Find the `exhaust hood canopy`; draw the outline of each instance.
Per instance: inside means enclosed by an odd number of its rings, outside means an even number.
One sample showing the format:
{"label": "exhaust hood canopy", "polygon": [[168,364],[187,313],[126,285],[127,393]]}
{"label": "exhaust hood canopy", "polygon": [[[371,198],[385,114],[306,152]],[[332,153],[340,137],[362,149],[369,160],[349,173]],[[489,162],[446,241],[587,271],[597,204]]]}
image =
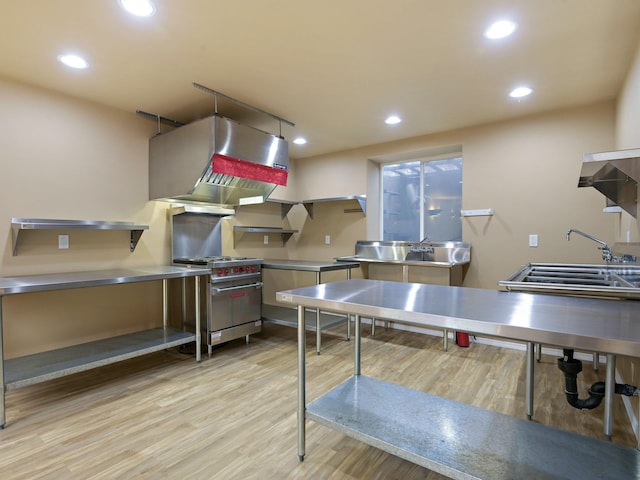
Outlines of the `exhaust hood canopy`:
{"label": "exhaust hood canopy", "polygon": [[213,115],[151,138],[149,144],[149,199],[182,203],[201,203],[231,206],[264,202],[278,185],[286,185],[289,165],[288,144],[283,138],[238,123],[219,115]]}
{"label": "exhaust hood canopy", "polygon": [[592,186],[602,193],[613,204],[618,205],[635,218],[637,218],[638,180],[640,182],[640,149],[630,149],[615,151],[584,154],[582,167],[579,180],[578,187],[585,187]]}

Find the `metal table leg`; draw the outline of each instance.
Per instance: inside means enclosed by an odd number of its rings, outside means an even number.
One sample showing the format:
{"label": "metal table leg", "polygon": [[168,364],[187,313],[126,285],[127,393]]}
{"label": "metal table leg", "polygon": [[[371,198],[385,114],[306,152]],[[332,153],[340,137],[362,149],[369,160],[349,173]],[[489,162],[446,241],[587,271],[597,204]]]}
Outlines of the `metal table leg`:
{"label": "metal table leg", "polygon": [[355,330],[354,364],[354,375],[361,375],[361,320],[360,315],[355,314],[354,318],[355,322]]}
{"label": "metal table leg", "polygon": [[526,411],[527,417],[530,421],[532,419],[533,411],[534,379],[534,346],[532,342],[527,342],[526,353],[526,393],[525,391]]}
{"label": "metal table leg", "polygon": [[[299,305],[297,308],[298,319],[298,384],[297,413],[298,447],[298,455],[299,461],[303,461],[305,454],[305,421],[306,399],[306,367],[305,363],[306,349],[306,345],[305,310],[304,306]],[[356,322],[356,330],[358,328]]]}
{"label": "metal table leg", "polygon": [[542,345],[539,343],[535,345],[536,351],[536,361],[539,363],[541,360],[541,355]]}
{"label": "metal table leg", "polygon": [[196,341],[195,350],[196,362],[201,362],[201,319],[200,296],[200,276],[196,276],[194,288],[195,288],[195,329]]}
{"label": "metal table leg", "polygon": [[[320,318],[321,314],[320,312],[320,308],[316,308],[316,351],[317,355],[320,355],[321,345],[321,331]],[[321,282],[321,273],[316,271],[316,285],[319,285]]]}
{"label": "metal table leg", "polygon": [[593,367],[594,371],[598,371],[599,369],[599,353],[597,352],[593,352]]}
{"label": "metal table leg", "polygon": [[4,362],[3,339],[3,334],[2,329],[3,325],[2,310],[2,302],[3,296],[0,296],[0,386],[2,389],[2,397],[0,400],[0,429],[4,428],[6,423],[5,406],[5,397],[6,391],[4,379]]}
{"label": "metal table leg", "polygon": [[448,331],[449,330],[445,329],[443,331],[443,349],[445,352],[448,351]]}
{"label": "metal table leg", "polygon": [[604,425],[604,433],[607,438],[611,440],[613,428],[614,403],[615,383],[615,378],[616,356],[613,354],[606,354],[606,362],[605,395],[604,402],[605,400]]}
{"label": "metal table leg", "polygon": [[187,297],[186,291],[187,293],[186,283],[187,279],[188,278],[184,277],[181,280],[181,288],[182,288],[181,292],[182,302],[181,304],[182,308],[182,325],[184,329],[184,327],[186,323],[187,317],[187,302],[186,295]]}
{"label": "metal table leg", "polygon": [[[351,337],[351,318],[350,314],[346,314],[347,330],[347,341],[349,341]],[[350,280],[352,276],[351,273],[351,268],[347,269],[347,280]]]}
{"label": "metal table leg", "polygon": [[168,280],[163,278],[162,283],[162,291],[163,305],[162,309],[163,313],[163,329],[167,330],[166,329],[168,325]]}

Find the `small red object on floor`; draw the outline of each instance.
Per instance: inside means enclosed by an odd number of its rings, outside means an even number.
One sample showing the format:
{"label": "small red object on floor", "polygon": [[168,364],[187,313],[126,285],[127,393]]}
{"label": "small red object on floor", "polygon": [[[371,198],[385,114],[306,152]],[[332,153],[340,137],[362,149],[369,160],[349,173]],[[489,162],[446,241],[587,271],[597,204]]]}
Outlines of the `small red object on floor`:
{"label": "small red object on floor", "polygon": [[469,334],[464,332],[456,332],[456,343],[461,347],[468,347],[469,345]]}

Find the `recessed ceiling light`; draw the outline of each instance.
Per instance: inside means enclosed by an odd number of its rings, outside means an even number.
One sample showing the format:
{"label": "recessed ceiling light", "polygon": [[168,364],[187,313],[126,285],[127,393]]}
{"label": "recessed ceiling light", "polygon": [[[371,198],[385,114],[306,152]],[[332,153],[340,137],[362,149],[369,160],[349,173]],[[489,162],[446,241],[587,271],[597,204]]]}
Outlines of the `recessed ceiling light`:
{"label": "recessed ceiling light", "polygon": [[127,11],[135,16],[146,17],[153,15],[155,11],[155,7],[153,3],[149,0],[119,0],[120,5]]}
{"label": "recessed ceiling light", "polygon": [[392,115],[385,119],[385,123],[389,125],[394,125],[402,122],[401,118],[395,115]]}
{"label": "recessed ceiling light", "polygon": [[508,36],[512,34],[517,28],[517,24],[511,21],[507,20],[502,20],[494,23],[484,32],[484,37],[491,39],[500,39]]}
{"label": "recessed ceiling light", "polygon": [[305,138],[301,137],[298,137],[293,140],[293,143],[299,145],[303,145],[307,143],[307,141]]}
{"label": "recessed ceiling light", "polygon": [[531,94],[533,90],[529,87],[525,86],[521,86],[512,90],[509,95],[514,98],[521,98],[527,96]]}
{"label": "recessed ceiling light", "polygon": [[86,60],[79,56],[74,54],[62,54],[57,57],[58,60],[69,67],[76,69],[85,69],[89,66]]}

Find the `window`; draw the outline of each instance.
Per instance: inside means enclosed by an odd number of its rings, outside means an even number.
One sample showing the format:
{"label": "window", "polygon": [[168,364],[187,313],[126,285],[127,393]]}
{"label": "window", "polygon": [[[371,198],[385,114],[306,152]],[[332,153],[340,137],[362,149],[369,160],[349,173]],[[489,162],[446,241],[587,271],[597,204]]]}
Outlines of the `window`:
{"label": "window", "polygon": [[462,156],[451,156],[447,158],[416,160],[400,163],[382,165],[382,224],[383,240],[415,241],[427,237],[433,241],[462,241],[461,209],[462,205]]}

